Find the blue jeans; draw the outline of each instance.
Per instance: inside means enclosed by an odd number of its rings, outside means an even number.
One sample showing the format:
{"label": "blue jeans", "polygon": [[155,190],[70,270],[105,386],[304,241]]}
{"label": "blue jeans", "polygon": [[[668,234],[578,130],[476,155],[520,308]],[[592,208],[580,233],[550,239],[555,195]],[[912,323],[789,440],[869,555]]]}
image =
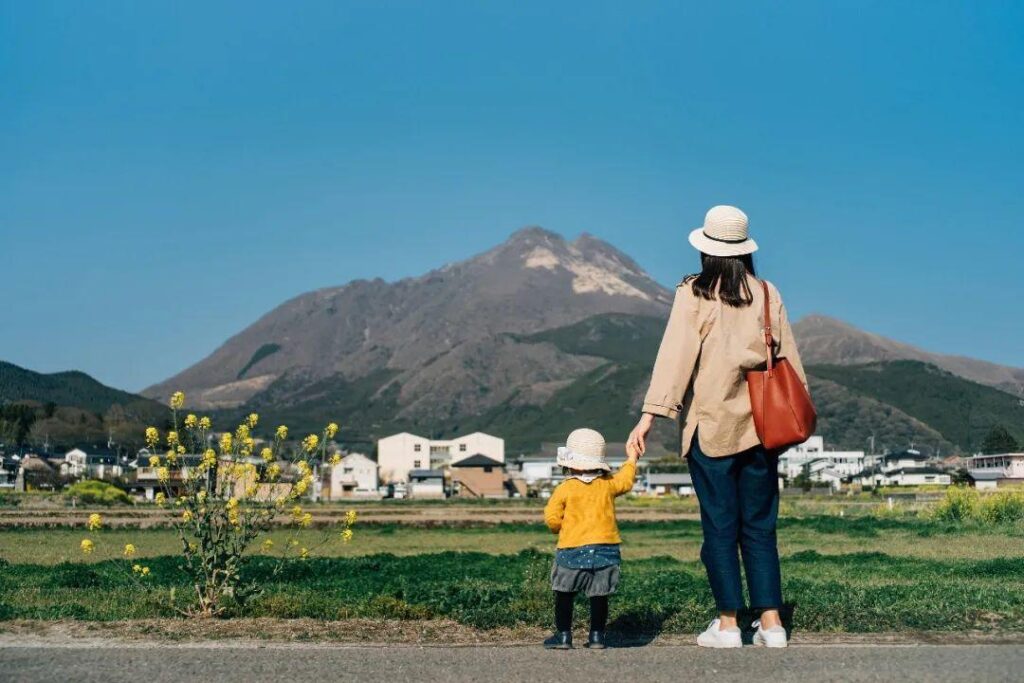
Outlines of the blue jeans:
{"label": "blue jeans", "polygon": [[744,605],[737,545],[741,551],[752,609],[776,609],[782,607],[781,579],[776,534],[779,495],[777,473],[777,457],[759,446],[731,456],[713,458],[702,453],[695,433],[688,457],[690,472],[699,502],[704,540],[700,556],[706,568],[713,595],[719,611],[740,610]]}

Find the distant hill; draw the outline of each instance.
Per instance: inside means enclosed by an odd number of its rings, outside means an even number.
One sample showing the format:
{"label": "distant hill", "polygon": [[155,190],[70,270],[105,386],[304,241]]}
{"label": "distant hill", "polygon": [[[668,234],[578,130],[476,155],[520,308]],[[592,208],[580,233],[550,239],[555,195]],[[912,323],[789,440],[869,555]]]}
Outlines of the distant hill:
{"label": "distant hill", "polygon": [[[118,442],[132,448],[142,443],[144,427],[151,424],[163,426],[168,418],[168,408],[158,402],[104,385],[83,372],[71,371],[48,374],[35,372],[0,360],[0,405],[5,407],[0,420],[0,440],[10,445],[22,439],[31,444],[40,444],[45,441],[61,447],[87,443],[105,443],[112,434]],[[29,410],[13,410],[15,405],[23,406]]]}
{"label": "distant hill", "polygon": [[837,319],[815,314],[804,317],[794,325],[794,332],[800,344],[801,355],[805,364],[859,365],[879,361],[904,360],[914,360],[933,365],[966,379],[997,388],[1012,394],[1024,396],[1024,368],[1011,367],[966,357],[940,354],[927,351],[862,330]]}

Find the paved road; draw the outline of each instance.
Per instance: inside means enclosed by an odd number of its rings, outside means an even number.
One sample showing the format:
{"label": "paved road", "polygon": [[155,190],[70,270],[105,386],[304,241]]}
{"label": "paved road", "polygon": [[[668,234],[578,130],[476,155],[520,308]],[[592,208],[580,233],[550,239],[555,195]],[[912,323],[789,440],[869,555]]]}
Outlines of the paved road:
{"label": "paved road", "polygon": [[765,681],[837,682],[870,681],[915,681],[992,683],[1024,680],[1024,649],[1020,645],[808,646],[771,651],[748,647],[739,652],[705,650],[694,647],[660,646],[600,651],[547,652],[533,647],[389,647],[293,645],[244,646],[202,645],[126,645],[122,646],[22,645],[0,644],[0,681],[33,683],[43,681],[181,683],[185,681],[345,681],[405,683],[424,681],[539,681],[557,683],[612,681],[702,681],[758,683]]}

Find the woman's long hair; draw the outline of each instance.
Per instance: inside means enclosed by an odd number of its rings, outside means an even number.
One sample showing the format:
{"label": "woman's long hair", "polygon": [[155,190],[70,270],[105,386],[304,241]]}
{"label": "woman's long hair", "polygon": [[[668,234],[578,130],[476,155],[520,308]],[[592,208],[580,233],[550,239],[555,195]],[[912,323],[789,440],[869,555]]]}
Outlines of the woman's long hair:
{"label": "woman's long hair", "polygon": [[701,252],[702,271],[698,274],[689,276],[686,280],[691,286],[694,294],[708,300],[719,298],[724,304],[735,307],[742,307],[752,304],[753,297],[746,277],[747,273],[756,276],[753,260],[751,254],[729,257],[713,256]]}

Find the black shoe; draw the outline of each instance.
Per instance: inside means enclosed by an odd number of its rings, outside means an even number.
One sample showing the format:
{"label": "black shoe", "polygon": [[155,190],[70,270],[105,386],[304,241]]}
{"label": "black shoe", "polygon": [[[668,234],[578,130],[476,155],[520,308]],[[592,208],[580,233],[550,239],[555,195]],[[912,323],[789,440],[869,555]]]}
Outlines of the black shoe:
{"label": "black shoe", "polygon": [[572,631],[558,631],[544,641],[543,645],[545,649],[551,649],[564,650],[573,649],[572,638]]}
{"label": "black shoe", "polygon": [[591,630],[589,634],[588,641],[585,647],[592,649],[606,649],[605,636],[605,632],[598,630]]}

